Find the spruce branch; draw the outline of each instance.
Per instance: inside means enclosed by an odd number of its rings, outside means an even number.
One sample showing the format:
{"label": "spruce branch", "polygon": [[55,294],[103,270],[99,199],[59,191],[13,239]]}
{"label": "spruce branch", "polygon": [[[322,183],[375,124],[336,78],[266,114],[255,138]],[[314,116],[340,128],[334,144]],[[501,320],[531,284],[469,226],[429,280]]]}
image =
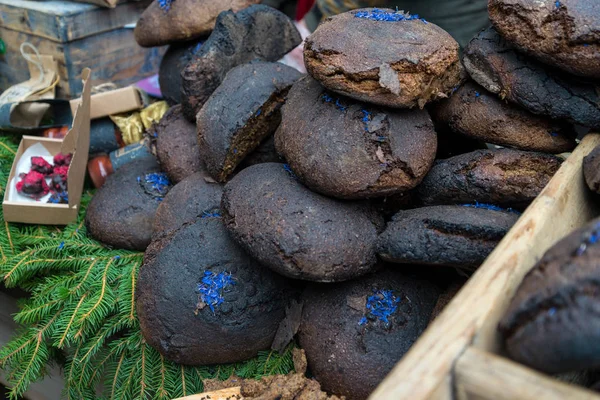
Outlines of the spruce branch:
{"label": "spruce branch", "polygon": [[[19,303],[20,311],[13,317],[21,326],[17,334],[0,351],[0,367],[6,371],[11,390],[11,399],[21,396],[32,382],[41,379],[54,356],[60,352],[67,356],[64,362],[65,380],[64,397],[68,399],[91,400],[98,398],[97,390],[101,390],[102,397],[110,399],[165,400],[201,392],[203,379],[226,379],[232,374],[255,379],[270,373],[285,373],[292,370],[291,346],[282,354],[262,351],[257,358],[233,365],[191,367],[178,365],[167,360],[143,340],[135,309],[135,298],[138,274],[143,260],[143,253],[109,249],[87,236],[85,225],[85,210],[93,193],[87,192],[83,195],[78,220],[65,228],[10,224],[4,221],[0,211],[0,277],[6,286],[23,288],[29,292],[30,298]],[[14,138],[0,135],[0,196],[4,190],[17,146]]]}

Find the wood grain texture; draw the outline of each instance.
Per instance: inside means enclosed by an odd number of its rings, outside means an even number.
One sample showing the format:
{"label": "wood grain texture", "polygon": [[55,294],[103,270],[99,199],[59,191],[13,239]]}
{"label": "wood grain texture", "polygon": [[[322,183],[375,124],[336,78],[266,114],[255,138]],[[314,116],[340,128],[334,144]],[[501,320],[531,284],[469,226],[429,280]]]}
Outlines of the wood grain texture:
{"label": "wood grain texture", "polygon": [[456,400],[561,400],[565,399],[574,400],[599,400],[600,396],[594,392],[558,381],[521,365],[475,348],[471,347],[459,359],[455,367],[456,395]]}
{"label": "wood grain texture", "polygon": [[137,21],[144,10],[152,0],[145,0],[118,4],[115,9],[109,9],[89,4],[53,0],[45,2],[24,0],[0,0],[0,25],[8,29],[49,39],[60,43],[64,43],[120,28]]}
{"label": "wood grain texture", "polygon": [[6,54],[0,56],[0,89],[5,89],[15,84],[30,79],[26,60],[22,58],[19,49],[20,43],[28,41],[38,48],[40,53],[54,56],[58,62],[60,81],[57,92],[57,98],[69,98],[79,96],[82,88],[81,79],[81,73],[85,67],[93,68],[92,81],[93,86],[107,82],[113,82],[120,86],[127,86],[158,72],[158,68],[166,47],[145,49],[137,45],[131,29],[123,28],[88,37],[84,39],[68,43],[58,43],[45,38],[0,27],[0,35],[6,43],[7,49]]}
{"label": "wood grain texture", "polygon": [[188,396],[186,397],[175,399],[173,400],[244,400],[240,393],[240,387],[234,387],[221,390]]}
{"label": "wood grain texture", "polygon": [[[56,400],[61,398],[61,393],[64,387],[64,383],[62,375],[60,371],[56,366],[49,369],[49,374],[40,382],[33,383],[25,394],[25,397],[29,400]],[[0,291],[0,347],[6,344],[12,337],[15,333],[17,326],[12,317],[18,310],[16,300],[7,294]],[[5,374],[0,371],[0,383],[7,385]]]}
{"label": "wood grain texture", "polygon": [[[406,399],[415,400],[437,398],[452,392],[448,378],[457,359],[473,342],[482,349],[494,350],[500,347],[495,327],[523,277],[551,245],[572,231],[598,215],[599,211],[585,186],[582,170],[582,160],[600,141],[600,134],[587,135],[539,196],[526,211],[508,234],[470,280],[371,396],[372,400],[393,400]],[[440,389],[440,385],[446,386],[447,390]]]}

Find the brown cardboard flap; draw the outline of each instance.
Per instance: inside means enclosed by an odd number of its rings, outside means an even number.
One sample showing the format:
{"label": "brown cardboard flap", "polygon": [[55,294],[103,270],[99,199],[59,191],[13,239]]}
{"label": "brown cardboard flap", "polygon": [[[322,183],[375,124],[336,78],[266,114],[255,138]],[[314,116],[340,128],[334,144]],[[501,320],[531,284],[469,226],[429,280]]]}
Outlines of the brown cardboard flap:
{"label": "brown cardboard flap", "polygon": [[[139,90],[132,86],[96,94],[91,97],[91,106],[90,116],[91,120],[140,109],[144,106]],[[81,102],[81,97],[70,101],[72,112],[75,113],[77,107]]]}
{"label": "brown cardboard flap", "polygon": [[67,179],[69,203],[70,207],[78,205],[81,199],[87,164],[90,141],[90,121],[91,85],[90,81],[91,69],[85,68],[82,73],[83,88],[82,97],[82,101],[79,105],[74,115],[73,125],[63,140],[61,148],[61,152],[64,154],[72,153],[73,155]]}

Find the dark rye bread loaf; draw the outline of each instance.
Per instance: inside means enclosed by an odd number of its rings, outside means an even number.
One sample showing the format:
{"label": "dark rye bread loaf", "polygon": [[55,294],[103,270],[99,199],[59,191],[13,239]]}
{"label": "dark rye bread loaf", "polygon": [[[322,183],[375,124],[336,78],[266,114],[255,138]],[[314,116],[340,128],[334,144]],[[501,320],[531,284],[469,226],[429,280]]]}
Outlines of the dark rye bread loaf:
{"label": "dark rye bread loaf", "polygon": [[296,70],[280,63],[254,62],[236,67],[229,71],[221,84],[213,93],[196,116],[197,136],[199,153],[208,171],[214,179],[220,182],[225,182],[243,159],[258,147],[263,140],[273,134],[281,122],[281,109],[291,85],[303,75]]}
{"label": "dark rye bread loaf", "polygon": [[324,390],[330,393],[346,396],[346,400],[366,400],[369,395],[410,348],[427,326],[433,309],[441,290],[434,284],[421,278],[414,278],[388,268],[374,274],[352,281],[339,284],[312,284],[303,294],[304,306],[301,326],[298,334],[300,345],[306,352],[309,368]]}
{"label": "dark rye bread loaf", "polygon": [[90,235],[95,239],[115,248],[144,251],[151,241],[153,225],[156,212],[161,200],[167,193],[171,185],[165,174],[160,172],[160,167],[153,158],[131,162],[126,168],[121,168],[112,175],[108,177],[104,185],[95,193],[86,210],[85,224]]}
{"label": "dark rye bread loaf", "polygon": [[500,331],[505,341],[507,351],[512,359],[539,370],[550,373],[560,373],[600,367],[600,301],[598,296],[600,277],[600,219],[596,219],[557,243],[547,252],[533,269],[526,275],[499,326]]}
{"label": "dark rye bread loaf", "polygon": [[162,232],[167,232],[178,228],[187,223],[203,217],[215,217],[220,215],[220,206],[223,189],[223,185],[216,183],[211,183],[206,181],[206,175],[202,173],[195,173],[175,185],[168,193],[160,204],[156,212],[153,227],[153,235],[155,236]]}
{"label": "dark rye bread loaf", "polygon": [[377,243],[378,255],[383,261],[402,264],[441,265],[454,267],[471,271],[479,267],[510,229],[519,217],[517,213],[483,205],[476,206],[434,206],[402,211],[398,212],[388,224],[386,229],[380,236]]}
{"label": "dark rye bread loaf", "polygon": [[250,167],[237,174],[225,187],[221,207],[225,224],[235,240],[257,260],[277,272],[291,278],[323,282],[331,282],[351,279],[367,273],[375,267],[376,257],[374,245],[378,234],[383,227],[383,218],[363,204],[337,201],[312,192],[293,177],[284,164],[266,163]]}
{"label": "dark rye bread loaf", "polygon": [[468,82],[462,86],[448,99],[440,102],[430,107],[431,116],[438,124],[447,125],[454,131],[474,139],[480,140],[485,142],[518,149],[557,154],[572,150],[576,144],[575,140],[576,134],[573,126],[565,122],[552,121],[546,117],[537,116],[521,108],[503,101],[480,86],[472,82]]}
{"label": "dark rye bread loaf", "polygon": [[499,149],[497,150],[479,150],[442,160],[438,160],[417,190],[417,196],[423,205],[435,205],[477,203],[492,204],[503,207],[523,208],[536,198],[559,168],[562,160],[556,156],[540,153],[527,152],[509,149]]}
{"label": "dark rye bread loaf", "polygon": [[427,112],[423,110],[394,110],[375,107],[346,98],[340,98],[322,88],[317,81],[307,76],[294,85],[282,110],[282,123],[275,135],[277,151],[283,155],[298,178],[312,190],[330,196],[345,199],[356,199],[378,197],[406,192],[419,184],[432,165],[436,154],[437,140],[433,125]]}
{"label": "dark rye bread loaf", "polygon": [[181,105],[176,105],[168,110],[158,124],[153,127],[157,137],[156,142],[156,155],[162,168],[173,182],[176,183],[197,172],[201,172],[207,174],[199,152],[195,125],[187,121],[184,117],[182,113]]}
{"label": "dark rye bread loaf", "polygon": [[249,6],[260,2],[260,0],[204,0],[200,1],[194,0],[169,1],[170,5],[162,8],[160,1],[152,1],[148,7],[143,13],[137,23],[134,32],[134,37],[139,45],[145,47],[154,47],[177,42],[190,40],[208,35],[213,30],[217,17],[221,12],[229,10],[236,12]]}
{"label": "dark rye bread loaf", "polygon": [[203,44],[203,40],[172,44],[170,45],[163,57],[160,64],[158,76],[159,85],[164,99],[171,105],[181,104],[182,82],[181,73],[194,54],[198,52]]}
{"label": "dark rye bread loaf", "polygon": [[167,359],[176,363],[191,365],[221,364],[242,361],[256,356],[259,351],[269,349],[279,326],[285,315],[285,308],[293,292],[285,279],[258,264],[233,242],[223,225],[221,218],[200,218],[154,240],[145,253],[144,264],[141,268],[136,293],[136,307],[142,333],[147,343],[156,349]]}
{"label": "dark rye bread loaf", "polygon": [[466,69],[474,80],[492,93],[499,94],[500,98],[519,105],[533,113],[542,115],[555,119],[565,119],[573,123],[600,128],[600,93],[597,89],[597,83],[579,78],[549,67],[532,58],[517,52],[511,44],[500,36],[496,30],[490,28],[483,31],[469,43],[464,52],[463,61]]}
{"label": "dark rye bread loaf", "polygon": [[278,60],[301,43],[301,36],[292,21],[284,14],[273,8],[262,5],[253,5],[235,14],[230,11],[223,11],[217,19],[214,31],[190,61],[182,73],[183,85],[182,105],[186,118],[191,121],[195,121],[196,115],[213,92],[219,86],[229,70],[236,66],[255,60],[269,61],[274,62]]}
{"label": "dark rye bread loaf", "polygon": [[347,12],[325,19],[305,41],[304,58],[308,72],[325,87],[340,94],[362,101],[385,106],[402,108],[423,107],[427,102],[444,97],[461,81],[462,68],[459,58],[459,45],[448,33],[436,25],[403,13],[387,9],[361,9]]}
{"label": "dark rye bread loaf", "polygon": [[490,0],[488,9],[491,21],[500,34],[519,48],[543,62],[554,66],[573,74],[594,79],[600,79],[600,3],[596,0],[562,0],[558,1],[520,0]]}

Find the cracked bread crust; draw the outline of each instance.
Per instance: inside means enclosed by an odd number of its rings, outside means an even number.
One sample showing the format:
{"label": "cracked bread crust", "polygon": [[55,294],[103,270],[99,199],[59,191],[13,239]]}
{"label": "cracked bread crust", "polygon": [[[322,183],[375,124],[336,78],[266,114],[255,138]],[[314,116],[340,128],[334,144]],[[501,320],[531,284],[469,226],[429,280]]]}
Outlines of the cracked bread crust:
{"label": "cracked bread crust", "polygon": [[[433,283],[420,278],[414,278],[388,267],[381,271],[353,281],[331,285],[311,285],[303,294],[304,305],[302,321],[298,335],[300,344],[305,351],[310,369],[325,391],[344,396],[349,400],[365,400],[393,367],[410,348],[427,326],[433,310],[441,290]],[[400,300],[397,305],[397,310],[388,317],[388,327],[383,321],[377,320],[361,325],[359,323],[367,311],[365,307],[367,297],[372,296],[376,290],[393,290],[393,294]]]}
{"label": "cracked bread crust", "polygon": [[559,168],[562,162],[560,158],[548,154],[528,152],[509,149],[479,150],[442,160],[436,162],[429,173],[417,188],[417,196],[423,205],[466,204],[483,203],[506,207],[524,208],[536,198]]}
{"label": "cracked bread crust", "polygon": [[254,62],[236,67],[229,71],[223,81],[200,110],[196,117],[197,139],[200,157],[204,162],[208,171],[214,179],[220,182],[226,181],[244,158],[258,147],[263,140],[274,133],[281,121],[281,108],[285,100],[285,96],[294,82],[303,75],[293,68],[279,63]]}
{"label": "cracked bread crust", "polygon": [[336,201],[313,192],[301,184],[285,169],[283,164],[266,163],[250,167],[240,172],[225,186],[221,207],[225,224],[235,240],[251,255],[264,265],[283,275],[293,278],[321,282],[333,282],[351,279],[371,271],[376,264],[375,243],[378,234],[383,228],[383,218],[363,204]]}
{"label": "cracked bread crust", "polygon": [[282,111],[282,122],[275,136],[278,152],[283,155],[301,181],[314,191],[330,196],[345,199],[360,199],[386,196],[406,192],[419,184],[433,164],[436,155],[437,141],[432,121],[425,110],[386,110],[346,99],[334,99],[317,81],[308,76],[293,85]]}
{"label": "cracked bread crust", "polygon": [[378,240],[377,249],[379,257],[384,261],[402,264],[441,265],[455,267],[471,271],[475,270],[483,262],[518,219],[519,215],[513,212],[492,210],[461,206],[434,206],[402,211],[396,214]]}
{"label": "cracked bread crust", "polygon": [[[230,238],[220,218],[199,218],[154,239],[144,255],[144,264],[141,268],[136,295],[136,306],[142,333],[147,342],[170,361],[187,365],[209,365],[243,361],[256,356],[258,352],[270,348],[280,323],[284,318],[286,305],[293,293],[285,279],[265,268],[252,259]],[[212,311],[208,305],[201,306],[202,300],[196,288],[206,272],[230,274],[235,283],[221,293],[224,301]]]}
{"label": "cracked bread crust", "polygon": [[[548,373],[559,373],[583,370],[600,366],[600,266],[600,246],[598,242],[590,243],[589,239],[594,232],[598,233],[600,219],[595,219],[584,227],[574,232],[553,246],[524,278],[498,327],[504,339],[510,357],[524,364]],[[588,243],[582,255],[577,252],[583,243]]]}
{"label": "cracked bread crust", "polygon": [[304,50],[304,57],[307,71],[325,87],[335,92],[366,102],[396,108],[411,108],[417,106],[423,108],[425,104],[433,100],[446,97],[462,80],[462,66],[459,59],[459,45],[448,33],[434,24],[416,20],[394,22],[369,20],[355,17],[355,13],[371,9],[351,11],[331,17],[322,22],[313,34],[306,39]]}
{"label": "cracked bread crust", "polygon": [[557,154],[570,151],[576,146],[575,138],[576,133],[572,125],[565,122],[555,121],[532,114],[521,108],[502,101],[480,86],[470,81],[462,86],[448,99],[440,102],[430,107],[430,112],[436,123],[448,125],[453,131],[469,137],[489,143],[525,150]]}
{"label": "cracked bread crust", "polygon": [[554,119],[565,119],[573,123],[600,128],[600,90],[597,83],[584,80],[546,66],[532,58],[517,52],[511,44],[501,37],[495,29],[490,28],[483,31],[469,43],[465,49],[463,61],[466,69],[474,80],[489,91],[536,114],[548,116]]}
{"label": "cracked bread crust", "polygon": [[256,60],[276,62],[302,42],[300,34],[291,20],[284,14],[277,10],[261,4],[251,6],[235,14],[230,11],[225,11],[218,15],[214,30],[198,52],[192,58],[182,72],[182,102],[184,114],[188,120],[195,121],[196,116],[206,101],[222,82],[228,71],[237,66]]}
{"label": "cracked bread crust", "polygon": [[600,3],[595,0],[562,0],[558,2],[551,0],[490,0],[488,6],[491,21],[500,34],[519,48],[545,63],[564,70],[572,74],[595,79],[600,79]]}

